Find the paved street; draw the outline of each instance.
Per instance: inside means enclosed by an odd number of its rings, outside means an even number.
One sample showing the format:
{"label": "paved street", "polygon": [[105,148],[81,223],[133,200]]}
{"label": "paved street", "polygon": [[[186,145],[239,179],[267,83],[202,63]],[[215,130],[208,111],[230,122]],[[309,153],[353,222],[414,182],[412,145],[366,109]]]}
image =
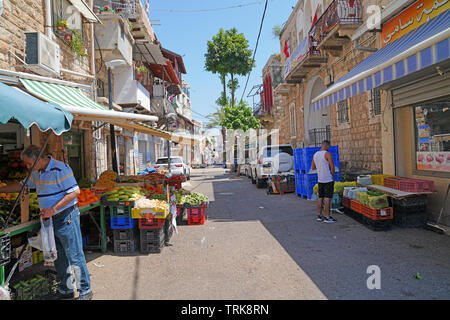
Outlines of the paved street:
{"label": "paved street", "polygon": [[[297,198],[295,194],[277,195],[267,195],[265,189],[258,189],[245,177],[236,177],[219,168],[192,170],[192,179],[185,188],[206,194],[210,198],[209,217],[203,226],[179,226],[179,233],[174,235],[171,240],[172,246],[164,248],[161,254],[117,256],[110,250],[107,254],[93,253],[87,254],[88,263],[95,299],[276,299],[450,299],[450,237],[422,229],[410,229],[394,228],[389,231],[374,232],[345,215],[335,214],[338,223],[330,224],[316,222],[316,202]],[[369,275],[366,271],[369,265],[378,265],[381,271],[381,289],[369,290],[366,284]],[[418,271],[422,279],[413,278]]]}

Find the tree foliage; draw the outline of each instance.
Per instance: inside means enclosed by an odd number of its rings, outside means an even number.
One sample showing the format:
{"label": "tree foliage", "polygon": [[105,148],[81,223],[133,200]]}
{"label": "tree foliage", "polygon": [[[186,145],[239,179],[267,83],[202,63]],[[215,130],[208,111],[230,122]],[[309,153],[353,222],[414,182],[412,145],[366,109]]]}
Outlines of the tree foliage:
{"label": "tree foliage", "polygon": [[235,78],[237,75],[244,76],[248,74],[254,66],[254,63],[251,57],[253,51],[249,49],[248,42],[243,33],[238,33],[238,29],[234,28],[225,31],[221,28],[217,34],[213,36],[212,40],[207,42],[207,52],[205,55],[205,69],[215,74],[219,74],[220,76],[223,87],[222,97],[227,98],[226,91],[227,83],[226,78],[227,74],[231,77],[230,82],[228,82],[231,93],[231,104],[235,105],[235,92],[237,88],[237,79]]}
{"label": "tree foliage", "polygon": [[224,116],[220,124],[224,127],[228,129],[237,130],[241,130],[247,132],[251,129],[258,129],[260,125],[260,121],[253,116],[253,111],[251,107],[249,107],[247,101],[241,100],[239,104],[234,106],[229,104],[223,107]]}

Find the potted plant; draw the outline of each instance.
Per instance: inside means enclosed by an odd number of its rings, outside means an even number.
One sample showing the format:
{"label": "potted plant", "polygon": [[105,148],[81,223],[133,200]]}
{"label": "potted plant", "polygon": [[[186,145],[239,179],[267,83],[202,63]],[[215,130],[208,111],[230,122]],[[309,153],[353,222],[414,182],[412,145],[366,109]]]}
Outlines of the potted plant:
{"label": "potted plant", "polygon": [[149,70],[143,65],[142,65],[138,67],[137,70],[138,71],[136,75],[136,79],[139,81],[142,81],[143,77],[143,73]]}
{"label": "potted plant", "polygon": [[65,32],[68,26],[68,24],[66,20],[61,20],[57,22],[56,25],[57,30],[64,32]]}
{"label": "potted plant", "polygon": [[75,54],[79,57],[87,55],[85,49],[84,43],[83,42],[82,37],[79,31],[77,30],[73,30],[72,33],[71,40],[69,44],[70,47]]}

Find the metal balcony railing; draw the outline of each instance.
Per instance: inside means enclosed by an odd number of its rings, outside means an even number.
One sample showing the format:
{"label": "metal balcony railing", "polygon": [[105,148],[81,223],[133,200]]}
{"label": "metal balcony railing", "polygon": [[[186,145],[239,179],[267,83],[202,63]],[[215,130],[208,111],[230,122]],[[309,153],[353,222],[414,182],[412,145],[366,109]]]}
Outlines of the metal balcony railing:
{"label": "metal balcony railing", "polygon": [[94,0],[94,5],[100,8],[100,9],[105,7],[106,6],[107,6],[125,19],[127,19],[131,17],[134,17],[139,14],[139,8],[138,10],[139,5],[138,0]]}
{"label": "metal balcony railing", "polygon": [[361,0],[334,0],[310,30],[309,35],[313,43],[313,47],[317,47],[324,40],[331,31],[339,25],[361,24],[363,22],[362,17],[362,5]]}
{"label": "metal balcony railing", "polygon": [[317,147],[321,146],[322,142],[325,140],[331,141],[331,132],[330,127],[329,125],[324,128],[318,128],[310,130],[309,129],[310,146]]}

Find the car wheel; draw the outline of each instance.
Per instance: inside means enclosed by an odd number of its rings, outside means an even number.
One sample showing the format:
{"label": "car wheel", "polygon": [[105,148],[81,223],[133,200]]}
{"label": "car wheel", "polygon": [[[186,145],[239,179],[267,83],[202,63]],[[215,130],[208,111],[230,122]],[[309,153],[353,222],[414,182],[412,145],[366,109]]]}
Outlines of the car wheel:
{"label": "car wheel", "polygon": [[265,181],[260,179],[256,178],[256,184],[257,188],[259,188],[260,189],[265,187]]}
{"label": "car wheel", "polygon": [[253,175],[253,171],[251,174],[251,180],[252,184],[256,184],[256,181]]}

